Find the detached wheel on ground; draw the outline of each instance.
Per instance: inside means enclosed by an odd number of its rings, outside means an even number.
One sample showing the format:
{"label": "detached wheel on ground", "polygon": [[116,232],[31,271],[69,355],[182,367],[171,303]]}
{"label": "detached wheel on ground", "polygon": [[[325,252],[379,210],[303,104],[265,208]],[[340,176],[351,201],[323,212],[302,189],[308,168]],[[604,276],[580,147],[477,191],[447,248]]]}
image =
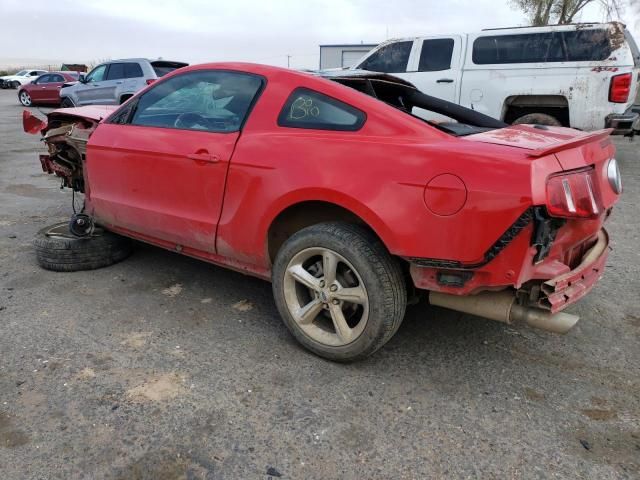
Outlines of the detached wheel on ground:
{"label": "detached wheel on ground", "polygon": [[20,101],[23,106],[27,106],[27,107],[31,106],[32,102],[32,100],[28,92],[23,90],[21,91],[20,91],[18,96]]}
{"label": "detached wheel on ground", "polygon": [[34,241],[38,263],[45,269],[55,271],[68,272],[95,269],[108,266],[124,259],[131,253],[132,243],[130,239],[120,236],[97,227],[89,237],[77,237],[70,233],[68,221],[44,228],[38,232]]}
{"label": "detached wheel on ground", "polygon": [[541,113],[531,113],[522,116],[513,121],[512,125],[525,124],[533,124],[551,126],[562,126],[561,122],[556,118],[550,115]]}
{"label": "detached wheel on ground", "polygon": [[407,299],[406,286],[400,266],[390,255],[380,240],[367,230],[356,225],[338,222],[316,224],[301,230],[288,239],[280,249],[274,262],[272,283],[275,302],[285,324],[300,343],[308,349],[320,356],[335,361],[354,361],[372,354],[386,343],[398,329],[404,317]]}

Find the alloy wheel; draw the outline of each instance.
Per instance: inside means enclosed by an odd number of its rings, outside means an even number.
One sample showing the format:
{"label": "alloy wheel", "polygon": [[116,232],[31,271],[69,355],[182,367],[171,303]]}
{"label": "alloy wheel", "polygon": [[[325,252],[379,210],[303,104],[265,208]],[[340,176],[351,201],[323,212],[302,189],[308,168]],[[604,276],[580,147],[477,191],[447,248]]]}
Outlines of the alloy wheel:
{"label": "alloy wheel", "polygon": [[360,275],[349,261],[335,251],[325,248],[316,247],[302,250],[293,257],[286,268],[283,288],[286,305],[294,320],[304,333],[313,340],[328,346],[344,346],[354,341],[362,334],[369,317],[369,300],[366,288]]}
{"label": "alloy wheel", "polygon": [[25,91],[22,91],[20,94],[20,102],[25,106],[30,106],[32,102],[30,95]]}

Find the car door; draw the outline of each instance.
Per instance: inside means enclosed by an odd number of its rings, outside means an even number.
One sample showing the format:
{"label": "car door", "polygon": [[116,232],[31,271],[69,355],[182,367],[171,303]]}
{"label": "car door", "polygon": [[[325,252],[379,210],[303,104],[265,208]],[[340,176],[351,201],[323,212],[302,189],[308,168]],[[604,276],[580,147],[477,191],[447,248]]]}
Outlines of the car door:
{"label": "car door", "polygon": [[46,90],[49,83],[51,79],[52,75],[46,74],[35,79],[33,84],[28,86],[29,94],[31,97],[33,103],[44,102],[47,96]]}
{"label": "car door", "polygon": [[102,104],[119,104],[120,102],[117,94],[116,93],[122,86],[126,76],[125,73],[125,63],[111,63],[108,67],[105,78],[101,83],[99,88],[100,102]]}
{"label": "car door", "polygon": [[40,89],[42,96],[41,101],[47,103],[58,103],[60,99],[59,98],[59,93],[62,86],[64,82],[64,77],[59,74],[50,74],[47,80]]}
{"label": "car door", "polygon": [[[458,93],[461,77],[460,59],[461,55],[461,38],[457,36],[435,36],[431,37],[422,37],[416,41],[416,48],[411,60],[409,70],[402,77],[414,84],[421,91],[432,96],[456,103],[458,102]],[[436,119],[440,117],[426,110],[415,108],[413,113],[428,119]]]}
{"label": "car door", "polygon": [[107,63],[96,67],[86,76],[83,83],[77,84],[75,93],[78,101],[77,100],[78,105],[86,105],[99,103],[100,97],[100,86],[105,77],[107,68]]}
{"label": "car door", "polygon": [[188,248],[214,253],[216,229],[222,206],[227,169],[244,121],[264,82],[263,77],[239,72],[201,70],[181,74],[160,82],[140,97],[124,106],[94,132],[88,144],[87,157],[87,175],[92,212],[102,223],[133,232],[146,239],[173,248]]}

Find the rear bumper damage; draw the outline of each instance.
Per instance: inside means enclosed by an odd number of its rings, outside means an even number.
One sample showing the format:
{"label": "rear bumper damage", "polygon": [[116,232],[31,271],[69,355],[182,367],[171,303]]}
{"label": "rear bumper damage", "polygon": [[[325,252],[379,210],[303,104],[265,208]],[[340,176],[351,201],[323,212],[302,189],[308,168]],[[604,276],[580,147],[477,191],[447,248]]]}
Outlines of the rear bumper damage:
{"label": "rear bumper damage", "polygon": [[486,291],[473,295],[456,295],[431,291],[429,297],[431,304],[509,324],[523,322],[533,327],[556,333],[566,333],[578,322],[578,316],[560,312],[567,307],[576,302],[587,294],[602,276],[609,250],[609,239],[606,230],[601,229],[598,233],[596,242],[583,256],[578,266],[563,274],[540,283],[532,288],[516,290],[511,288],[499,291]]}
{"label": "rear bumper damage", "polygon": [[590,291],[602,276],[609,250],[609,238],[605,229],[601,229],[598,234],[597,241],[586,253],[577,267],[566,273],[550,280],[543,282],[541,286],[541,295],[537,302],[539,307],[555,313],[576,302]]}

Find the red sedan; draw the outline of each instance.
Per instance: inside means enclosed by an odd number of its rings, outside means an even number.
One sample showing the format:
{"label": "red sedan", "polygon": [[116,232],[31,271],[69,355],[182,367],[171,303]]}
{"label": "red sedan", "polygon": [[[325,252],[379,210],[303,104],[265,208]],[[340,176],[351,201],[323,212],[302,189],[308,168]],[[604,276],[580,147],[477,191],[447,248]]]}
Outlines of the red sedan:
{"label": "red sedan", "polygon": [[21,104],[28,107],[34,104],[41,104],[60,105],[60,100],[59,93],[63,85],[68,82],[78,82],[78,74],[75,72],[50,72],[40,76],[30,83],[21,86],[18,92],[18,98]]}
{"label": "red sedan", "polygon": [[[560,311],[585,295],[602,275],[608,251],[608,237],[603,226],[622,190],[620,176],[608,130],[588,133],[566,128],[531,125],[509,126],[479,113],[421,93],[404,80],[382,74],[349,71],[323,76],[260,65],[230,63],[189,66],[162,78],[119,107],[86,107],[58,110],[49,115],[47,126],[25,112],[25,130],[43,133],[51,154],[40,156],[44,171],[61,176],[65,185],[85,194],[84,214],[74,217],[71,232],[87,236],[74,243],[65,226],[45,230],[37,245],[41,265],[58,271],[104,266],[126,256],[126,246],[116,233],[272,281],[275,302],[287,327],[306,348],[328,359],[347,361],[365,357],[384,345],[400,327],[408,300],[428,291],[430,303],[508,323],[522,322],[554,332],[567,332],[579,318]],[[426,121],[411,114],[414,107],[429,110],[452,120]]]}

